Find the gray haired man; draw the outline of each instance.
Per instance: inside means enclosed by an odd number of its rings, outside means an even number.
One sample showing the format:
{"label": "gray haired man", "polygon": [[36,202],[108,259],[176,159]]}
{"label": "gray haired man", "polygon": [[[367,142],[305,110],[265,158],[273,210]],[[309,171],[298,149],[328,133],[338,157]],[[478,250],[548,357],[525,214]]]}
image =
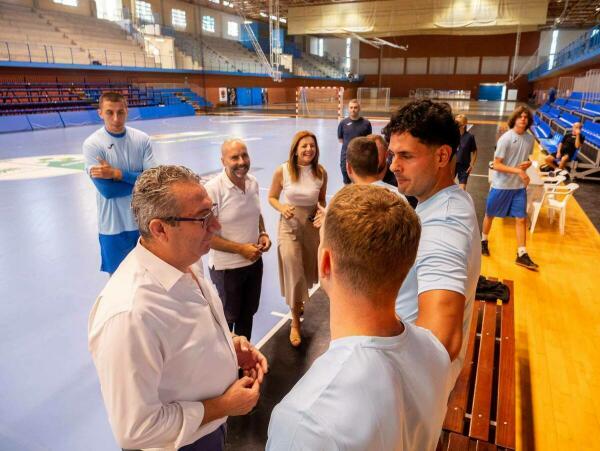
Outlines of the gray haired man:
{"label": "gray haired man", "polygon": [[[259,397],[259,387],[267,370],[266,358],[243,337],[232,336],[227,326],[221,302],[211,283],[204,278],[200,257],[208,252],[212,236],[220,228],[214,205],[196,174],[181,166],[159,166],[143,172],[133,188],[132,209],[141,234],[140,240],[116,271],[96,301],[89,318],[88,333],[89,347],[99,376],[102,393],[113,432],[121,447],[130,449],[222,451],[224,444],[226,416],[244,415],[254,407]],[[238,380],[238,368],[243,370],[244,376]]]}

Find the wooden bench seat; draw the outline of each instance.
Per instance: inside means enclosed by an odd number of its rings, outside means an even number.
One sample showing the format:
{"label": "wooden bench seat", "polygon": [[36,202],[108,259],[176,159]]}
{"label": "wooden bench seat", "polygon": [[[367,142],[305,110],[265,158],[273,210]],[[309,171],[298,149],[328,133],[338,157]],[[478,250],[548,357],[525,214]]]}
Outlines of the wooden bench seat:
{"label": "wooden bench seat", "polygon": [[514,335],[514,292],[513,281],[504,281],[510,290],[510,300],[503,304],[476,300],[474,307],[464,365],[449,399],[448,408],[438,449],[439,451],[500,450],[515,450],[515,422],[516,418],[515,401],[515,358]]}

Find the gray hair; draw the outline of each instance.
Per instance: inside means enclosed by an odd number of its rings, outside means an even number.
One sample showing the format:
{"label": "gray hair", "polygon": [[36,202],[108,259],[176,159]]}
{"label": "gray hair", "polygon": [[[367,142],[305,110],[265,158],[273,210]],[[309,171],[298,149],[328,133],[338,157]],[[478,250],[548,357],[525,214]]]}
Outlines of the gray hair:
{"label": "gray hair", "polygon": [[200,184],[199,176],[186,167],[173,165],[161,165],[144,171],[134,185],[131,205],[141,236],[148,239],[152,237],[149,228],[149,224],[152,219],[178,216],[180,209],[176,197],[171,190],[171,186],[178,183],[191,183]]}
{"label": "gray hair", "polygon": [[233,139],[228,139],[224,141],[221,147],[221,152],[223,156],[225,152],[225,151],[235,144],[239,144],[243,146],[243,147],[247,149],[246,143],[240,138],[231,138]]}

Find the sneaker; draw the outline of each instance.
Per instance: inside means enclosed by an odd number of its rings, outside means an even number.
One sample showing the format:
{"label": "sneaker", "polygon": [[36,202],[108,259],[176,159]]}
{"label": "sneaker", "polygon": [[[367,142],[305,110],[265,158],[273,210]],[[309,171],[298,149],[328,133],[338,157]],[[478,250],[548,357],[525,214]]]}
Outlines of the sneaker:
{"label": "sneaker", "polygon": [[551,172],[553,169],[553,167],[547,164],[545,164],[541,166],[539,170],[542,172]]}
{"label": "sneaker", "polygon": [[481,254],[484,256],[490,256],[490,254],[488,246],[488,240],[482,240],[481,243]]}
{"label": "sneaker", "polygon": [[524,255],[518,256],[517,254],[516,263],[517,264],[531,270],[537,271],[539,267],[539,265],[535,264],[531,259],[527,253],[522,254]]}

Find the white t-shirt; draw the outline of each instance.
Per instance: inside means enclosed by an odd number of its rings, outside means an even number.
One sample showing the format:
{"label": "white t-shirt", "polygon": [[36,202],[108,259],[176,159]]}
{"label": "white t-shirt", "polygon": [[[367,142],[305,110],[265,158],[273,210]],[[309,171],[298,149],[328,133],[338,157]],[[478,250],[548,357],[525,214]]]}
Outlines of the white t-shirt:
{"label": "white t-shirt", "polygon": [[[238,188],[229,178],[224,169],[223,172],[206,183],[205,187],[212,201],[218,205],[218,219],[222,229],[216,233],[223,238],[238,243],[257,243],[259,235],[259,220],[261,213],[258,182],[252,174],[246,174],[245,192]],[[220,251],[211,249],[209,253],[209,267],[213,267],[217,270],[233,269],[252,265],[251,261],[238,254]]]}
{"label": "white t-shirt", "polygon": [[283,179],[282,190],[284,203],[296,206],[307,207],[313,206],[317,204],[319,195],[324,179],[319,179],[313,175],[311,166],[299,166],[299,178],[296,182],[292,182],[288,167],[288,162],[281,164],[283,175]]}
{"label": "white t-shirt", "polygon": [[[502,158],[503,164],[511,167],[515,167],[522,162],[528,161],[529,157],[533,150],[534,138],[531,134],[527,133],[519,134],[512,129],[503,134],[498,141],[495,153],[493,158]],[[493,171],[491,187],[497,189],[520,189],[525,188],[523,181],[517,174],[513,174],[497,171]]]}
{"label": "white t-shirt", "polygon": [[396,302],[396,311],[402,320],[414,323],[418,313],[418,296],[426,291],[435,290],[447,290],[462,293],[466,297],[463,321],[463,343],[458,357],[454,360],[452,370],[453,384],[462,367],[466,351],[467,341],[476,289],[481,267],[481,256],[480,233],[473,203],[470,195],[455,184],[440,191],[424,202],[417,205],[416,210],[421,222],[422,230],[416,259],[400,289]]}
{"label": "white t-shirt", "polygon": [[448,378],[450,363],[447,352],[430,331],[405,323],[406,329],[401,335],[392,337],[353,336],[332,341],[327,352],[317,359],[308,371],[273,411],[269,425],[266,449],[270,451],[299,450],[341,450],[350,451],[435,450],[444,419],[449,391]]}

